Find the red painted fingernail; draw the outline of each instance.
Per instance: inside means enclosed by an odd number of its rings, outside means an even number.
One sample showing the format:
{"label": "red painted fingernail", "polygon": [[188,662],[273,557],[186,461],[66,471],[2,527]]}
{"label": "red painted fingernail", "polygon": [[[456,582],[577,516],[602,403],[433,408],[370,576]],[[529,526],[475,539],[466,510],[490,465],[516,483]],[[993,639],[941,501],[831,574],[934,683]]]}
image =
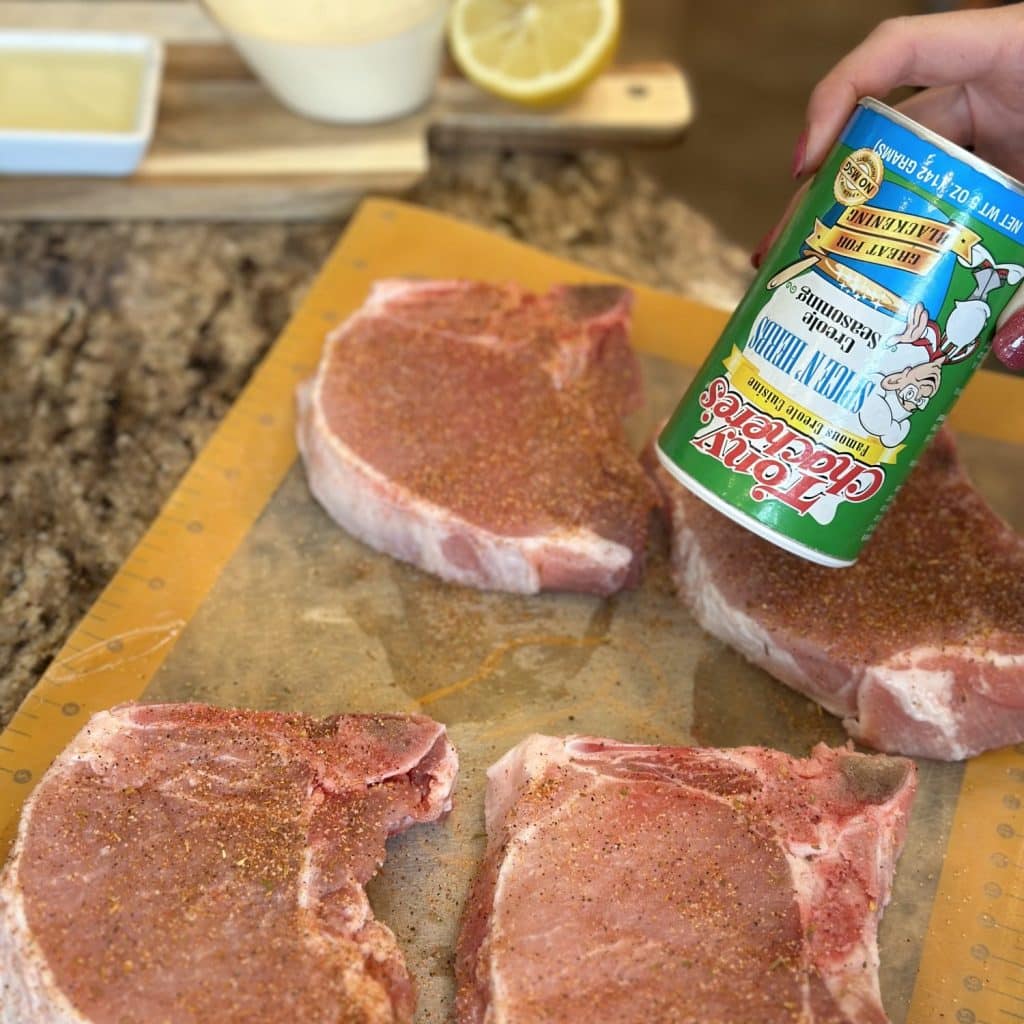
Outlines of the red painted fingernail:
{"label": "red painted fingernail", "polygon": [[750,262],[754,269],[759,269],[767,250],[770,246],[773,237],[774,229],[767,232],[757,244],[750,257]]}
{"label": "red painted fingernail", "polygon": [[804,167],[806,153],[808,132],[805,128],[797,142],[793,157],[792,166],[792,178],[799,179]]}
{"label": "red painted fingernail", "polygon": [[1002,326],[997,331],[993,341],[993,350],[995,355],[1004,365],[1013,370],[1019,371],[1024,370],[1024,308],[1012,314]]}

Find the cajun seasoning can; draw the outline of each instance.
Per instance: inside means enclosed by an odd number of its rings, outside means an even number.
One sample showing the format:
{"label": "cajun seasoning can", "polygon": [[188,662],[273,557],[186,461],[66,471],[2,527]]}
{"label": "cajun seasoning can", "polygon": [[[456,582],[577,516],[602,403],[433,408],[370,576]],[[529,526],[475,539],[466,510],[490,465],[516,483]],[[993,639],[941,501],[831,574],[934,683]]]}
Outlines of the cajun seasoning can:
{"label": "cajun seasoning can", "polygon": [[1024,276],[1024,185],[874,99],[862,100],[659,439],[658,459],[677,480],[720,511],[788,551],[829,567],[852,565],[894,495],[985,354],[999,314]]}

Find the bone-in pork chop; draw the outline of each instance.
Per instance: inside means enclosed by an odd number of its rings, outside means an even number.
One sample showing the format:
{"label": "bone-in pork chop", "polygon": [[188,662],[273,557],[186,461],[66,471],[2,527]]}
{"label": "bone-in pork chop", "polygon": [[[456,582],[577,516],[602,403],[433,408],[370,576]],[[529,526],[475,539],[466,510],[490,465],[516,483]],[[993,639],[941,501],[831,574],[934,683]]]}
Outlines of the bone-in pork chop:
{"label": "bone-in pork chop", "polygon": [[657,494],[624,440],[621,419],[643,400],[638,363],[628,341],[631,294],[614,286],[565,286],[537,296],[516,286],[457,281],[385,281],[376,283],[365,305],[329,336],[316,377],[300,388],[298,438],[312,492],[335,520],[368,545],[451,581],[478,587],[528,593],[553,589],[607,594],[636,583],[641,573],[649,515]]}
{"label": "bone-in pork chop", "polygon": [[888,897],[917,780],[912,761],[818,746],[807,760],[760,748],[710,749],[633,745],[586,737],[532,737],[522,742],[489,770],[486,803],[488,849],[465,912],[456,959],[458,1024],[561,1024],[604,1021],[638,1024],[885,1024],[878,983],[877,924]]}
{"label": "bone-in pork chop", "polygon": [[853,567],[826,569],[787,553],[727,519],[684,489],[659,468],[656,472],[672,519],[673,572],[678,590],[701,625],[767,671],[841,717],[850,735],[876,748],[897,753],[953,760],[1024,739],[1024,539],[1002,521],[976,492],[959,463],[951,434],[942,430],[924,454]]}
{"label": "bone-in pork chop", "polygon": [[458,761],[442,726],[422,716],[350,715],[323,718],[184,705],[125,706],[95,715],[42,779],[24,809],[16,846],[0,878],[0,1018],[3,1024],[252,1024],[290,1021],[317,1024],[405,1024],[412,1020],[415,994],[394,935],[374,918],[362,887],[383,862],[386,838],[418,822],[434,821],[449,808]]}

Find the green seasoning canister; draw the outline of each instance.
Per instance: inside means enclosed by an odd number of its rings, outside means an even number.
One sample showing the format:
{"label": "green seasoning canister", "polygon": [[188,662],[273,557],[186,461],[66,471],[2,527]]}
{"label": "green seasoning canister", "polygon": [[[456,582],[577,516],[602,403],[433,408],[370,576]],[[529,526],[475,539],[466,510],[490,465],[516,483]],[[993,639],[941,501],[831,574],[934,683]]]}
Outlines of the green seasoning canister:
{"label": "green seasoning canister", "polygon": [[761,270],[657,441],[659,460],[677,480],[726,515],[788,551],[829,567],[852,565],[908,473],[985,354],[998,317],[1024,276],[1024,185],[874,99],[864,99],[765,260]]}

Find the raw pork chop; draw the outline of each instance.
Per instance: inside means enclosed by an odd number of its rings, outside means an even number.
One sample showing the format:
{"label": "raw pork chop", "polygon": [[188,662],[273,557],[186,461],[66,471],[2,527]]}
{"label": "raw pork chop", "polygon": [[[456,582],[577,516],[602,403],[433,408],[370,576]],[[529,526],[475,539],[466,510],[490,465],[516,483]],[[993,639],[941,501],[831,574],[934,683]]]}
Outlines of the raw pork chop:
{"label": "raw pork chop", "polygon": [[373,917],[362,887],[384,860],[385,838],[418,822],[433,821],[449,809],[458,760],[442,726],[424,717],[344,715],[325,719],[184,705],[125,706],[95,715],[44,776],[25,808],[14,852],[0,879],[0,1020],[7,1024],[181,1024],[281,1022],[364,1024],[411,1022],[416,998],[393,933]]}
{"label": "raw pork chop", "polygon": [[366,544],[459,584],[527,593],[550,589],[608,594],[639,582],[649,519],[657,495],[624,440],[620,418],[642,404],[639,366],[628,342],[631,294],[614,286],[561,286],[540,297],[513,286],[457,281],[390,281],[377,282],[364,306],[329,336],[316,377],[300,388],[298,438],[312,492],[333,518]]}
{"label": "raw pork chop", "polygon": [[459,1024],[506,1024],[614,1021],[620,1024],[881,1024],[886,1021],[878,990],[876,926],[886,903],[917,780],[912,761],[818,746],[806,760],[759,748],[725,750],[628,745],[594,738],[532,736],[489,769],[486,803],[488,850],[464,916],[456,962]]}
{"label": "raw pork chop", "polygon": [[1024,739],[1024,540],[995,514],[974,489],[959,464],[951,435],[943,430],[927,450],[854,566],[837,570],[818,566],[785,552],[714,511],[659,469],[657,475],[672,517],[673,569],[678,589],[702,626],[770,673],[841,717],[849,733],[869,745],[891,752],[952,760]]}

